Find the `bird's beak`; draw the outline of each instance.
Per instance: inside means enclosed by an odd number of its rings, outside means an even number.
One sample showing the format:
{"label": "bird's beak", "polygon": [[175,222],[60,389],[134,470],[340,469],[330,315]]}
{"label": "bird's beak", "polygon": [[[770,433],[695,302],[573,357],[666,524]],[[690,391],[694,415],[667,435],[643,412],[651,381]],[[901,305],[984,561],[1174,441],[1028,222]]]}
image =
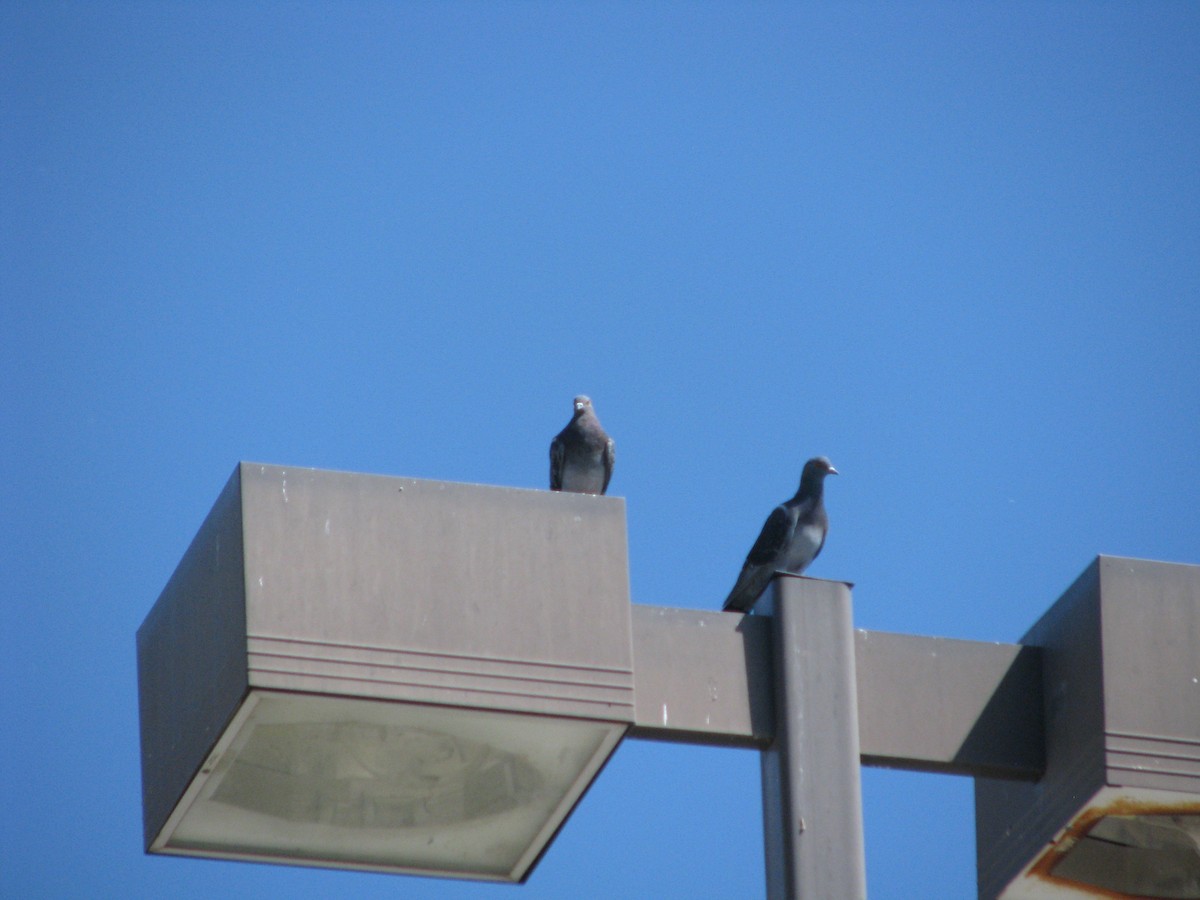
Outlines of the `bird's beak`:
{"label": "bird's beak", "polygon": [[826,473],[835,475],[839,474],[838,470],[831,465],[828,469]]}

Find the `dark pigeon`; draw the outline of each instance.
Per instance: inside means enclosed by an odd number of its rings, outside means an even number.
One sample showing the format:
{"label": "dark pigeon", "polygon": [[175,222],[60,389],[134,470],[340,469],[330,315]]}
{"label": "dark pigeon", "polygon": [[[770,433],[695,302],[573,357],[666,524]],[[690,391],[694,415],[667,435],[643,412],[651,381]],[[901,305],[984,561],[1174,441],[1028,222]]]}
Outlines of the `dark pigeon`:
{"label": "dark pigeon", "polygon": [[801,574],[821,551],[828,531],[828,520],[823,499],[825,476],[838,473],[827,457],[816,457],[805,463],[797,493],[772,511],[747,557],[736,583],[724,603],[724,611],[749,611],[777,572]]}
{"label": "dark pigeon", "polygon": [[582,395],[574,397],[574,412],[572,420],[553,440],[550,447],[550,490],[604,495],[612,475],[615,457],[614,443],[601,426],[594,412],[590,398]]}

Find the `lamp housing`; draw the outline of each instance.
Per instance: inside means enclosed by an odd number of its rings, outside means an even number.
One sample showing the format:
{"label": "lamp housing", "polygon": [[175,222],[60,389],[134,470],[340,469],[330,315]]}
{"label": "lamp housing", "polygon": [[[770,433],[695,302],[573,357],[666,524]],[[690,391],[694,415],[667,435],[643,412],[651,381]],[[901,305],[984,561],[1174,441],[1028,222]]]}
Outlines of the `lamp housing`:
{"label": "lamp housing", "polygon": [[976,824],[979,897],[988,900],[1061,900],[1100,896],[1114,898],[1200,898],[1200,567],[1101,555],[1020,641],[1041,648],[1046,750],[1046,772],[1037,782],[976,778]]}
{"label": "lamp housing", "polygon": [[145,845],[147,852],[522,882],[633,721],[634,700],[624,501],[613,498],[242,463],[237,467],[137,635]]}

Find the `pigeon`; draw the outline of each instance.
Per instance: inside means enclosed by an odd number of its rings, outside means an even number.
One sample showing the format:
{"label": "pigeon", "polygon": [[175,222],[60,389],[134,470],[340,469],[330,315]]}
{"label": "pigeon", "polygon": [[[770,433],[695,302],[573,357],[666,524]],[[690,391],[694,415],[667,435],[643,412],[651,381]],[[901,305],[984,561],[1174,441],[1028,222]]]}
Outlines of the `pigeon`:
{"label": "pigeon", "polygon": [[573,398],[574,413],[570,422],[553,440],[550,447],[550,490],[598,494],[604,494],[612,476],[615,457],[614,443],[601,426],[594,412],[591,401],[587,396],[580,395]]}
{"label": "pigeon", "polygon": [[838,473],[827,457],[810,458],[805,464],[797,493],[772,511],[747,557],[736,583],[724,603],[724,611],[749,611],[777,572],[801,574],[821,551],[828,531],[828,519],[823,502],[824,482],[827,475]]}

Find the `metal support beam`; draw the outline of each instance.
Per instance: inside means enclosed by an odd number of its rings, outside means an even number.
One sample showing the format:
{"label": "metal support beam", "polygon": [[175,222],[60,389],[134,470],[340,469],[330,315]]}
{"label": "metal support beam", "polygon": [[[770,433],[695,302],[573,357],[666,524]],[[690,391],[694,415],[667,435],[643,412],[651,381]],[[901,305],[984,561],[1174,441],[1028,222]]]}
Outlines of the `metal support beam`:
{"label": "metal support beam", "polygon": [[[1041,655],[1038,647],[858,630],[854,633],[861,759],[863,764],[941,773],[1029,780],[1037,779],[1044,768]],[[636,605],[632,617],[635,672],[635,723],[628,737],[696,744],[766,748],[773,738],[771,621],[767,616]],[[822,584],[818,579],[805,579],[805,584]]]}
{"label": "metal support beam", "polygon": [[780,575],[773,582],[765,601],[773,621],[776,728],[774,739],[762,755],[762,773],[768,900],[866,900],[853,630],[850,591],[845,584]]}
{"label": "metal support beam", "polygon": [[1045,762],[1040,649],[1035,647],[858,630],[856,649],[860,736],[863,764],[909,770],[1034,781],[1043,773]]}
{"label": "metal support beam", "polygon": [[676,608],[633,605],[632,616],[635,667],[635,724],[628,737],[684,743],[765,749],[774,735],[774,706],[772,697],[771,622],[767,617]]}

